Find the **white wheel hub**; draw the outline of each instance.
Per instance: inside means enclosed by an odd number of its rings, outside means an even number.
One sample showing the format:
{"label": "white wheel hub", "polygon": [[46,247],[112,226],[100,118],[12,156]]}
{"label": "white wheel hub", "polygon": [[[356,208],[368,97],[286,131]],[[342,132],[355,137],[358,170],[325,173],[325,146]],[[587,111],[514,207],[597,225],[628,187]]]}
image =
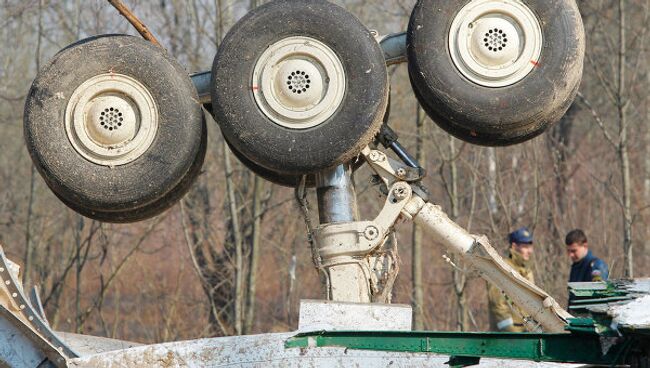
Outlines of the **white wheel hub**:
{"label": "white wheel hub", "polygon": [[270,46],[259,58],[254,69],[252,81],[252,88],[255,100],[261,111],[272,121],[281,126],[293,129],[305,129],[319,125],[332,116],[341,104],[345,93],[346,81],[343,65],[338,57],[331,48],[319,41],[310,37],[297,36],[284,39]]}
{"label": "white wheel hub", "polygon": [[537,66],[541,53],[543,38],[539,21],[533,12],[519,0],[473,0],[460,10],[452,23],[449,36],[449,48],[454,64],[463,75],[474,83],[488,87],[502,87],[511,85],[523,79]]}
{"label": "white wheel hub", "polygon": [[126,164],[140,157],[152,144],[158,128],[158,112],[153,98],[149,92],[140,82],[126,75],[107,73],[90,78],[78,87],[73,93],[66,108],[65,119],[65,127],[68,138],[76,151],[89,161],[101,165],[114,166]]}

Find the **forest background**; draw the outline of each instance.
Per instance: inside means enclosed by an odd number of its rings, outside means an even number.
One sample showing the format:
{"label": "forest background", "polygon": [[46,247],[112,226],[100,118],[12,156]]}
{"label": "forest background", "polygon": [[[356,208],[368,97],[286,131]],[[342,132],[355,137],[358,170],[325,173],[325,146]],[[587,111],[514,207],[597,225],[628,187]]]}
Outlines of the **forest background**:
{"label": "forest background", "polygon": [[[213,336],[295,330],[299,300],[321,298],[321,287],[311,259],[303,216],[296,203],[293,189],[276,186],[254,176],[228,151],[215,122],[210,120],[208,155],[198,182],[181,202],[155,219],[128,225],[107,224],[83,218],[58,201],[34,169],[24,144],[22,124],[24,98],[38,70],[60,49],[82,38],[105,33],[135,33],[131,26],[104,0],[2,0],[0,8],[0,241],[9,258],[21,264],[25,286],[38,285],[48,318],[55,329],[150,343]],[[579,5],[585,24],[587,43],[584,78],[577,101],[559,123],[534,140],[513,147],[491,148],[468,145],[444,133],[418,108],[404,64],[391,67],[391,126],[398,131],[401,143],[418,156],[429,173],[423,182],[431,191],[431,198],[472,233],[486,234],[505,256],[508,232],[520,226],[529,226],[535,237],[534,275],[538,284],[565,305],[567,297],[566,284],[570,265],[563,241],[566,232],[578,226],[586,231],[592,251],[609,263],[613,278],[650,276],[649,265],[650,179],[650,46],[648,31],[650,0],[580,0]],[[487,330],[486,282],[446,263],[444,250],[424,237],[409,223],[401,223],[397,232],[401,272],[395,284],[393,302],[414,305],[414,327],[441,330]],[[130,0],[126,2],[188,72],[209,70],[219,42],[235,22],[250,9],[263,3],[259,0]],[[414,0],[336,0],[381,35],[405,30]],[[367,169],[356,174],[360,208],[365,218],[372,218],[383,202],[370,182]],[[315,204],[315,193],[309,193],[309,202]]]}

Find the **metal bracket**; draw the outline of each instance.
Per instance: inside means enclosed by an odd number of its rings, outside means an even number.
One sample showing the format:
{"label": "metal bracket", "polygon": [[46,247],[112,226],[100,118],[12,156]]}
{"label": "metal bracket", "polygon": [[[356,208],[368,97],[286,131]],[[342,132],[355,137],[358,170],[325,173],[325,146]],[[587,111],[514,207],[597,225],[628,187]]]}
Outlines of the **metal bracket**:
{"label": "metal bracket", "polygon": [[384,184],[386,188],[390,187],[394,182],[403,181],[409,183],[412,190],[415,194],[426,201],[428,198],[428,193],[425,188],[418,184],[424,174],[421,169],[412,167],[402,162],[393,159],[389,157],[384,153],[378,150],[374,150],[367,146],[361,152],[366,161],[377,175],[378,179]]}
{"label": "metal bracket", "polygon": [[362,221],[326,224],[320,225],[313,233],[319,247],[319,252],[324,266],[336,262],[336,257],[345,256],[365,255],[370,253],[385,242],[387,236],[412,196],[412,188],[405,182],[396,182],[392,184],[383,208],[373,221]]}
{"label": "metal bracket", "polygon": [[32,306],[28,299],[24,294],[21,284],[17,280],[18,272],[13,270],[18,269],[14,263],[7,259],[1,247],[0,248],[0,308],[6,314],[11,314],[14,318],[12,320],[18,329],[29,339],[39,346],[40,346],[44,354],[57,366],[65,366],[67,359],[78,357],[78,354],[71,349],[52,331],[47,323],[41,316]]}
{"label": "metal bracket", "polygon": [[388,187],[392,186],[392,184],[399,181],[414,182],[421,179],[419,169],[410,167],[405,164],[391,158],[384,153],[378,150],[372,150],[370,147],[366,146],[361,153],[372,168],[379,176],[383,182]]}

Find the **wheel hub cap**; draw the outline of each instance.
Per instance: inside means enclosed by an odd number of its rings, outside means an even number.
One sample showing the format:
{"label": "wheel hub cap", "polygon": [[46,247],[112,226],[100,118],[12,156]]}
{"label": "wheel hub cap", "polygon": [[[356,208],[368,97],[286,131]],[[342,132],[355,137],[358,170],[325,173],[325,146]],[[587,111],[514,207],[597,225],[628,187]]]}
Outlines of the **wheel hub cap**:
{"label": "wheel hub cap", "polygon": [[333,115],[343,101],[346,83],[344,70],[341,62],[333,50],[318,40],[307,37],[297,36],[284,39],[272,45],[261,55],[255,66],[252,81],[252,89],[257,105],[266,116],[278,125],[292,129],[305,129],[319,125]]}
{"label": "wheel hub cap", "polygon": [[155,138],[158,127],[158,113],[152,96],[142,84],[129,76],[112,73],[107,73],[90,78],[78,87],[73,93],[66,108],[65,127],[68,138],[76,151],[89,161],[102,165],[112,166],[123,165],[136,159],[146,152]]}
{"label": "wheel hub cap", "polygon": [[538,65],[542,47],[542,33],[540,24],[534,13],[519,0],[474,0],[461,9],[452,22],[449,38],[449,48],[454,64],[464,76],[473,82],[486,87],[502,87],[511,85],[523,79]]}

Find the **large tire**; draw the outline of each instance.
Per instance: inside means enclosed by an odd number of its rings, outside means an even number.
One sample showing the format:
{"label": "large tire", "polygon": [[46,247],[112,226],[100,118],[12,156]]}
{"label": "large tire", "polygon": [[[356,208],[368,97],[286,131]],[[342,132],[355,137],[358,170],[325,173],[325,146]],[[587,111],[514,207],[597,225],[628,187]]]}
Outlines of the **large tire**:
{"label": "large tire", "polygon": [[[253,173],[274,184],[286,187],[295,188],[300,185],[303,176],[292,174],[282,174],[260,166],[251,161],[243,155],[234,147],[226,139],[226,143],[237,159]],[[306,188],[314,188],[316,185],[314,174],[308,174],[305,183]]]}
{"label": "large tire", "polygon": [[559,120],[574,100],[581,80],[585,47],[584,31],[580,14],[574,0],[419,0],[412,13],[408,29],[407,42],[409,73],[413,89],[424,110],[440,127],[460,139],[475,144],[495,146],[514,144],[533,138]]}
{"label": "large tire", "polygon": [[[247,158],[242,154],[230,143],[224,134],[224,139],[231,151],[243,165],[255,174],[272,183],[278,185],[292,188],[296,188],[300,183],[302,179],[302,175],[279,173],[269,169],[267,169],[256,164]],[[306,176],[305,187],[308,188],[314,188],[317,186],[316,179],[316,174],[310,174]],[[383,120],[383,124],[388,124],[390,116],[390,94]],[[362,166],[365,161],[361,159],[357,160],[352,160],[352,169],[355,171]],[[375,144],[379,144],[378,140]]]}
{"label": "large tire", "polygon": [[139,220],[156,215],[171,205],[167,201],[181,197],[189,187],[188,182],[197,176],[193,171],[202,161],[206,131],[204,117],[192,82],[181,66],[163,50],[139,38],[123,35],[108,35],[89,38],[78,42],[62,50],[38,74],[27,97],[25,108],[24,130],[27,147],[34,163],[50,188],[64,203],[85,215],[105,221],[122,222]]}
{"label": "large tire", "polygon": [[55,193],[60,200],[69,207],[78,213],[86,217],[103,222],[120,223],[129,223],[144,220],[158,215],[170,208],[188,192],[200,173],[205,157],[207,149],[207,134],[203,134],[197,155],[192,165],[187,173],[176,186],[164,196],[147,205],[132,209],[117,211],[103,211],[88,209],[81,206],[77,203],[72,203]]}
{"label": "large tire", "polygon": [[[230,31],[220,46],[212,70],[212,100],[214,117],[229,142],[247,159],[259,166],[275,172],[299,175],[314,173],[350,160],[368,144],[379,130],[387,103],[388,79],[382,51],[370,32],[358,19],[340,7],[321,0],[278,0],[266,4],[246,14]],[[297,116],[289,108],[301,110]]]}

